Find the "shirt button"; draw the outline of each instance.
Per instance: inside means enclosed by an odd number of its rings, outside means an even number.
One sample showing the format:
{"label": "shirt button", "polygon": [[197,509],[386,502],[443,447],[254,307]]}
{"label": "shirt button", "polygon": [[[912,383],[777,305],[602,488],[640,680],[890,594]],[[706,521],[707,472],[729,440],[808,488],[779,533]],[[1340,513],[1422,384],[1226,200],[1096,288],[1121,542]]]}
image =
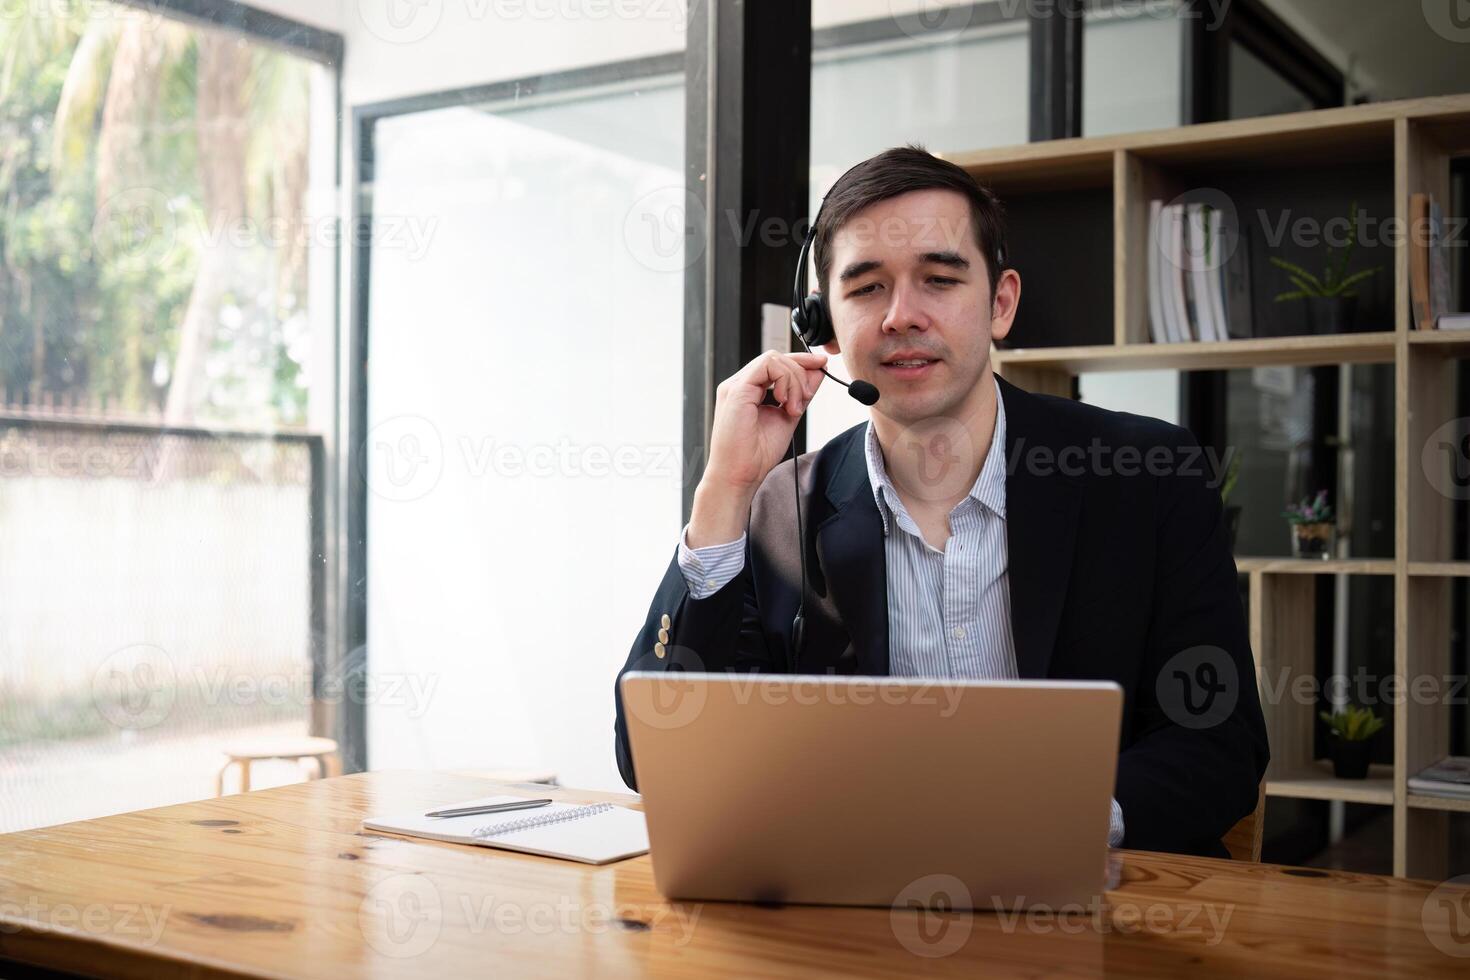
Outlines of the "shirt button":
{"label": "shirt button", "polygon": [[662,659],[666,656],[666,650],[665,646],[661,641],[654,644],[654,651],[657,658]]}
{"label": "shirt button", "polygon": [[716,584],[716,580],[712,578],[708,578],[705,583],[706,587],[713,589]]}
{"label": "shirt button", "polygon": [[660,624],[663,629],[669,629],[671,626],[671,617],[666,613],[661,616]]}
{"label": "shirt button", "polygon": [[966,636],[965,631],[962,627],[957,626],[952,629],[952,636],[956,639],[962,639]]}

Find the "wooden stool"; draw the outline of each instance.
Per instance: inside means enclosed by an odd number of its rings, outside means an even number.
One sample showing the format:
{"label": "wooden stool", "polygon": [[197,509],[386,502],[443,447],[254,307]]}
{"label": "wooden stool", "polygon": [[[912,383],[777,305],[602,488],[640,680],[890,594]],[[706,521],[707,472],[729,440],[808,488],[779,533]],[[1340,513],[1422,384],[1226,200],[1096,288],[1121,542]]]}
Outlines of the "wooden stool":
{"label": "wooden stool", "polygon": [[224,796],[224,777],[232,765],[238,765],[240,774],[240,793],[250,791],[250,772],[252,762],[276,759],[290,760],[299,763],[306,761],[312,764],[307,774],[308,780],[340,775],[341,768],[337,742],[329,738],[301,736],[271,738],[267,737],[249,739],[228,745],[225,749],[227,760],[218,773],[216,783],[216,796]]}

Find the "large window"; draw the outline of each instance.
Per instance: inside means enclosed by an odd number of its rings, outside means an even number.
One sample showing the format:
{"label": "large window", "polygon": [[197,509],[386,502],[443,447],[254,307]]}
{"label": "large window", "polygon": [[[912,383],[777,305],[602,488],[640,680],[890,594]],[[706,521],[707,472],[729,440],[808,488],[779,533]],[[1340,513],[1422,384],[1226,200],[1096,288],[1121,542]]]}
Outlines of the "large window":
{"label": "large window", "polygon": [[[336,69],[236,31],[171,20],[159,5],[14,3],[0,17],[0,831],[209,796],[228,744],[242,739],[309,732],[324,618],[325,445],[333,416]],[[266,770],[254,784],[294,775]]]}
{"label": "large window", "polygon": [[680,523],[685,193],[682,55],[672,54],[616,66],[542,77],[528,99],[524,83],[509,82],[471,97],[456,92],[377,118],[365,137],[372,234],[367,273],[366,603],[369,689],[405,695],[370,699],[365,710],[370,766],[552,771],[569,785],[622,788],[612,754],[612,684],[678,536]]}

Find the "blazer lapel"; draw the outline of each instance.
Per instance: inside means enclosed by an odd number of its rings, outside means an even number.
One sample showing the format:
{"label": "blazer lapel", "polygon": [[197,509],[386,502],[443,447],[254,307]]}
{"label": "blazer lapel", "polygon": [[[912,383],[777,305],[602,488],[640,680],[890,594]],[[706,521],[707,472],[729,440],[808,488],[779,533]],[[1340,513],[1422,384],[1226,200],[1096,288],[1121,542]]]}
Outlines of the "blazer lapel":
{"label": "blazer lapel", "polygon": [[864,449],[866,426],[856,429],[826,486],[826,497],[836,511],[821,521],[816,533],[818,563],[833,602],[853,644],[858,674],[883,676],[889,674],[888,623],[886,568],[881,521],[868,477]]}
{"label": "blazer lapel", "polygon": [[[1012,627],[1019,677],[1037,679],[1046,677],[1070,577],[1081,500],[1079,488],[1055,467],[1055,451],[1044,415],[1044,402],[1000,379],[1000,387],[1006,410],[1006,491],[1008,570]],[[1045,473],[1027,465],[1029,451],[1040,446],[1053,450]]]}

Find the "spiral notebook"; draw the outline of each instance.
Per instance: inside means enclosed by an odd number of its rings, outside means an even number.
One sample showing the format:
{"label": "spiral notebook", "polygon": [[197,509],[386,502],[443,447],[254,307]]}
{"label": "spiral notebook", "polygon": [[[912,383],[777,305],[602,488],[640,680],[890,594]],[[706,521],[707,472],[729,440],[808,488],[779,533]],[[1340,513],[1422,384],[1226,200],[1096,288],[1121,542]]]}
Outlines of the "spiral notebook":
{"label": "spiral notebook", "polygon": [[[428,818],[421,812],[368,818],[363,821],[364,829],[466,844],[479,845],[592,864],[602,864],[646,853],[650,847],[643,813],[608,803],[586,805],[554,803],[529,811],[440,818]],[[513,802],[521,797],[496,796],[447,805],[457,807]]]}

